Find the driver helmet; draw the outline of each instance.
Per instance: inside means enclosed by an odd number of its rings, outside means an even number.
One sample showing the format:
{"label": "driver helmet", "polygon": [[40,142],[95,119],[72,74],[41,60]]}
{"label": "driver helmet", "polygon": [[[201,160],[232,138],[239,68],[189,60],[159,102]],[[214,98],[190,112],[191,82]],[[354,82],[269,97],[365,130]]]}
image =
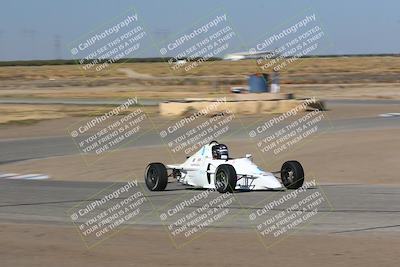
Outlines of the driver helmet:
{"label": "driver helmet", "polygon": [[217,144],[212,147],[212,153],[213,159],[220,159],[227,160],[229,156],[228,151],[228,147],[226,145],[222,144]]}

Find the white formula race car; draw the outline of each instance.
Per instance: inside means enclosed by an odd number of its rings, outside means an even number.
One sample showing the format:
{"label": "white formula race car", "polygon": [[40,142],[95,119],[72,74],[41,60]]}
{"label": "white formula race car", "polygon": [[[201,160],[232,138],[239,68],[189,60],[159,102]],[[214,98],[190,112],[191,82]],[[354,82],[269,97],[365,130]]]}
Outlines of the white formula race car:
{"label": "white formula race car", "polygon": [[[173,178],[179,183],[199,188],[214,189],[221,193],[232,192],[235,190],[269,190],[296,189],[301,187],[304,181],[304,172],[300,163],[296,161],[288,161],[283,164],[281,170],[273,173],[268,172],[263,170],[253,163],[252,156],[249,154],[242,158],[230,158],[227,146],[214,141],[204,146],[192,156],[188,157],[186,161],[181,164],[164,165],[163,163],[150,163],[145,170],[145,181],[149,190],[154,191],[161,191],[165,189],[167,185],[169,176]],[[280,177],[274,176],[275,173],[280,173]]]}

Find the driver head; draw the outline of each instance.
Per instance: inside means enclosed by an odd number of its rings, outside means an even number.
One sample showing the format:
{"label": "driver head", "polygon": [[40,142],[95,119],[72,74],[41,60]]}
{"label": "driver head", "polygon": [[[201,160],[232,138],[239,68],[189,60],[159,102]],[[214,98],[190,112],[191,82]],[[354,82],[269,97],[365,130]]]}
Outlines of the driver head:
{"label": "driver head", "polygon": [[212,153],[213,159],[220,159],[227,160],[229,157],[228,149],[226,145],[222,144],[217,144],[212,147]]}

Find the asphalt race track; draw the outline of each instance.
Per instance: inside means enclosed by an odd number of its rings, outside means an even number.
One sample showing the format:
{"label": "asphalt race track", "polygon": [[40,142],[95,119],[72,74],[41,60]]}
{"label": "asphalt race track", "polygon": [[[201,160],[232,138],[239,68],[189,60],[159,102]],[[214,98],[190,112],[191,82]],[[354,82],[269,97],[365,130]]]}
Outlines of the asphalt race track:
{"label": "asphalt race track", "polygon": [[[400,186],[391,186],[346,184],[348,185],[324,185],[306,190],[308,194],[318,191],[323,191],[327,200],[320,205],[318,209],[319,215],[300,231],[306,231],[330,233],[356,232],[365,231],[400,231]],[[71,220],[67,212],[72,206],[88,203],[96,199],[88,197],[111,185],[111,183],[99,182],[73,182],[51,181],[23,181],[1,180],[0,185],[0,217],[1,221],[44,223],[62,223],[70,224]],[[240,205],[234,204],[230,206],[235,219],[228,220],[221,226],[215,227],[232,228],[251,228],[255,226],[250,223],[248,216],[256,209],[262,208],[265,204],[265,200],[277,199],[290,191],[275,192],[267,191],[260,192],[238,192],[233,195],[240,199]],[[146,211],[151,215],[135,223],[142,226],[160,226],[164,223],[160,219],[160,214],[164,211],[162,207],[169,201],[183,198],[187,199],[204,191],[191,189],[170,182],[165,192],[152,192],[145,190],[145,197],[151,201],[156,209],[149,207]],[[185,209],[185,215],[202,205],[201,201]],[[283,206],[272,210],[271,215],[287,207]],[[220,193],[212,192],[212,197],[217,197]],[[120,201],[120,197],[111,201]],[[121,187],[126,183],[120,183]]]}

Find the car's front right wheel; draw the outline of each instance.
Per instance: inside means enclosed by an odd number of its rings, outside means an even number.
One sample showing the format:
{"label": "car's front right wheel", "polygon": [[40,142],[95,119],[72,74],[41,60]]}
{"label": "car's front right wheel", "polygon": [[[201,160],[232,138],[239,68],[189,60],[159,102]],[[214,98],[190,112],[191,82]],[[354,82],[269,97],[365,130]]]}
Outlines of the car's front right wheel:
{"label": "car's front right wheel", "polygon": [[164,164],[160,163],[150,163],[147,167],[145,173],[145,180],[147,188],[152,191],[161,191],[165,189],[167,185],[168,181],[168,175],[167,170]]}
{"label": "car's front right wheel", "polygon": [[237,179],[237,175],[235,169],[232,165],[226,164],[222,164],[217,167],[215,174],[215,186],[217,191],[221,193],[232,192],[235,190]]}
{"label": "car's front right wheel", "polygon": [[287,189],[297,189],[303,185],[304,179],[304,171],[302,165],[297,161],[287,161],[282,165],[281,172],[281,178],[282,182]]}

